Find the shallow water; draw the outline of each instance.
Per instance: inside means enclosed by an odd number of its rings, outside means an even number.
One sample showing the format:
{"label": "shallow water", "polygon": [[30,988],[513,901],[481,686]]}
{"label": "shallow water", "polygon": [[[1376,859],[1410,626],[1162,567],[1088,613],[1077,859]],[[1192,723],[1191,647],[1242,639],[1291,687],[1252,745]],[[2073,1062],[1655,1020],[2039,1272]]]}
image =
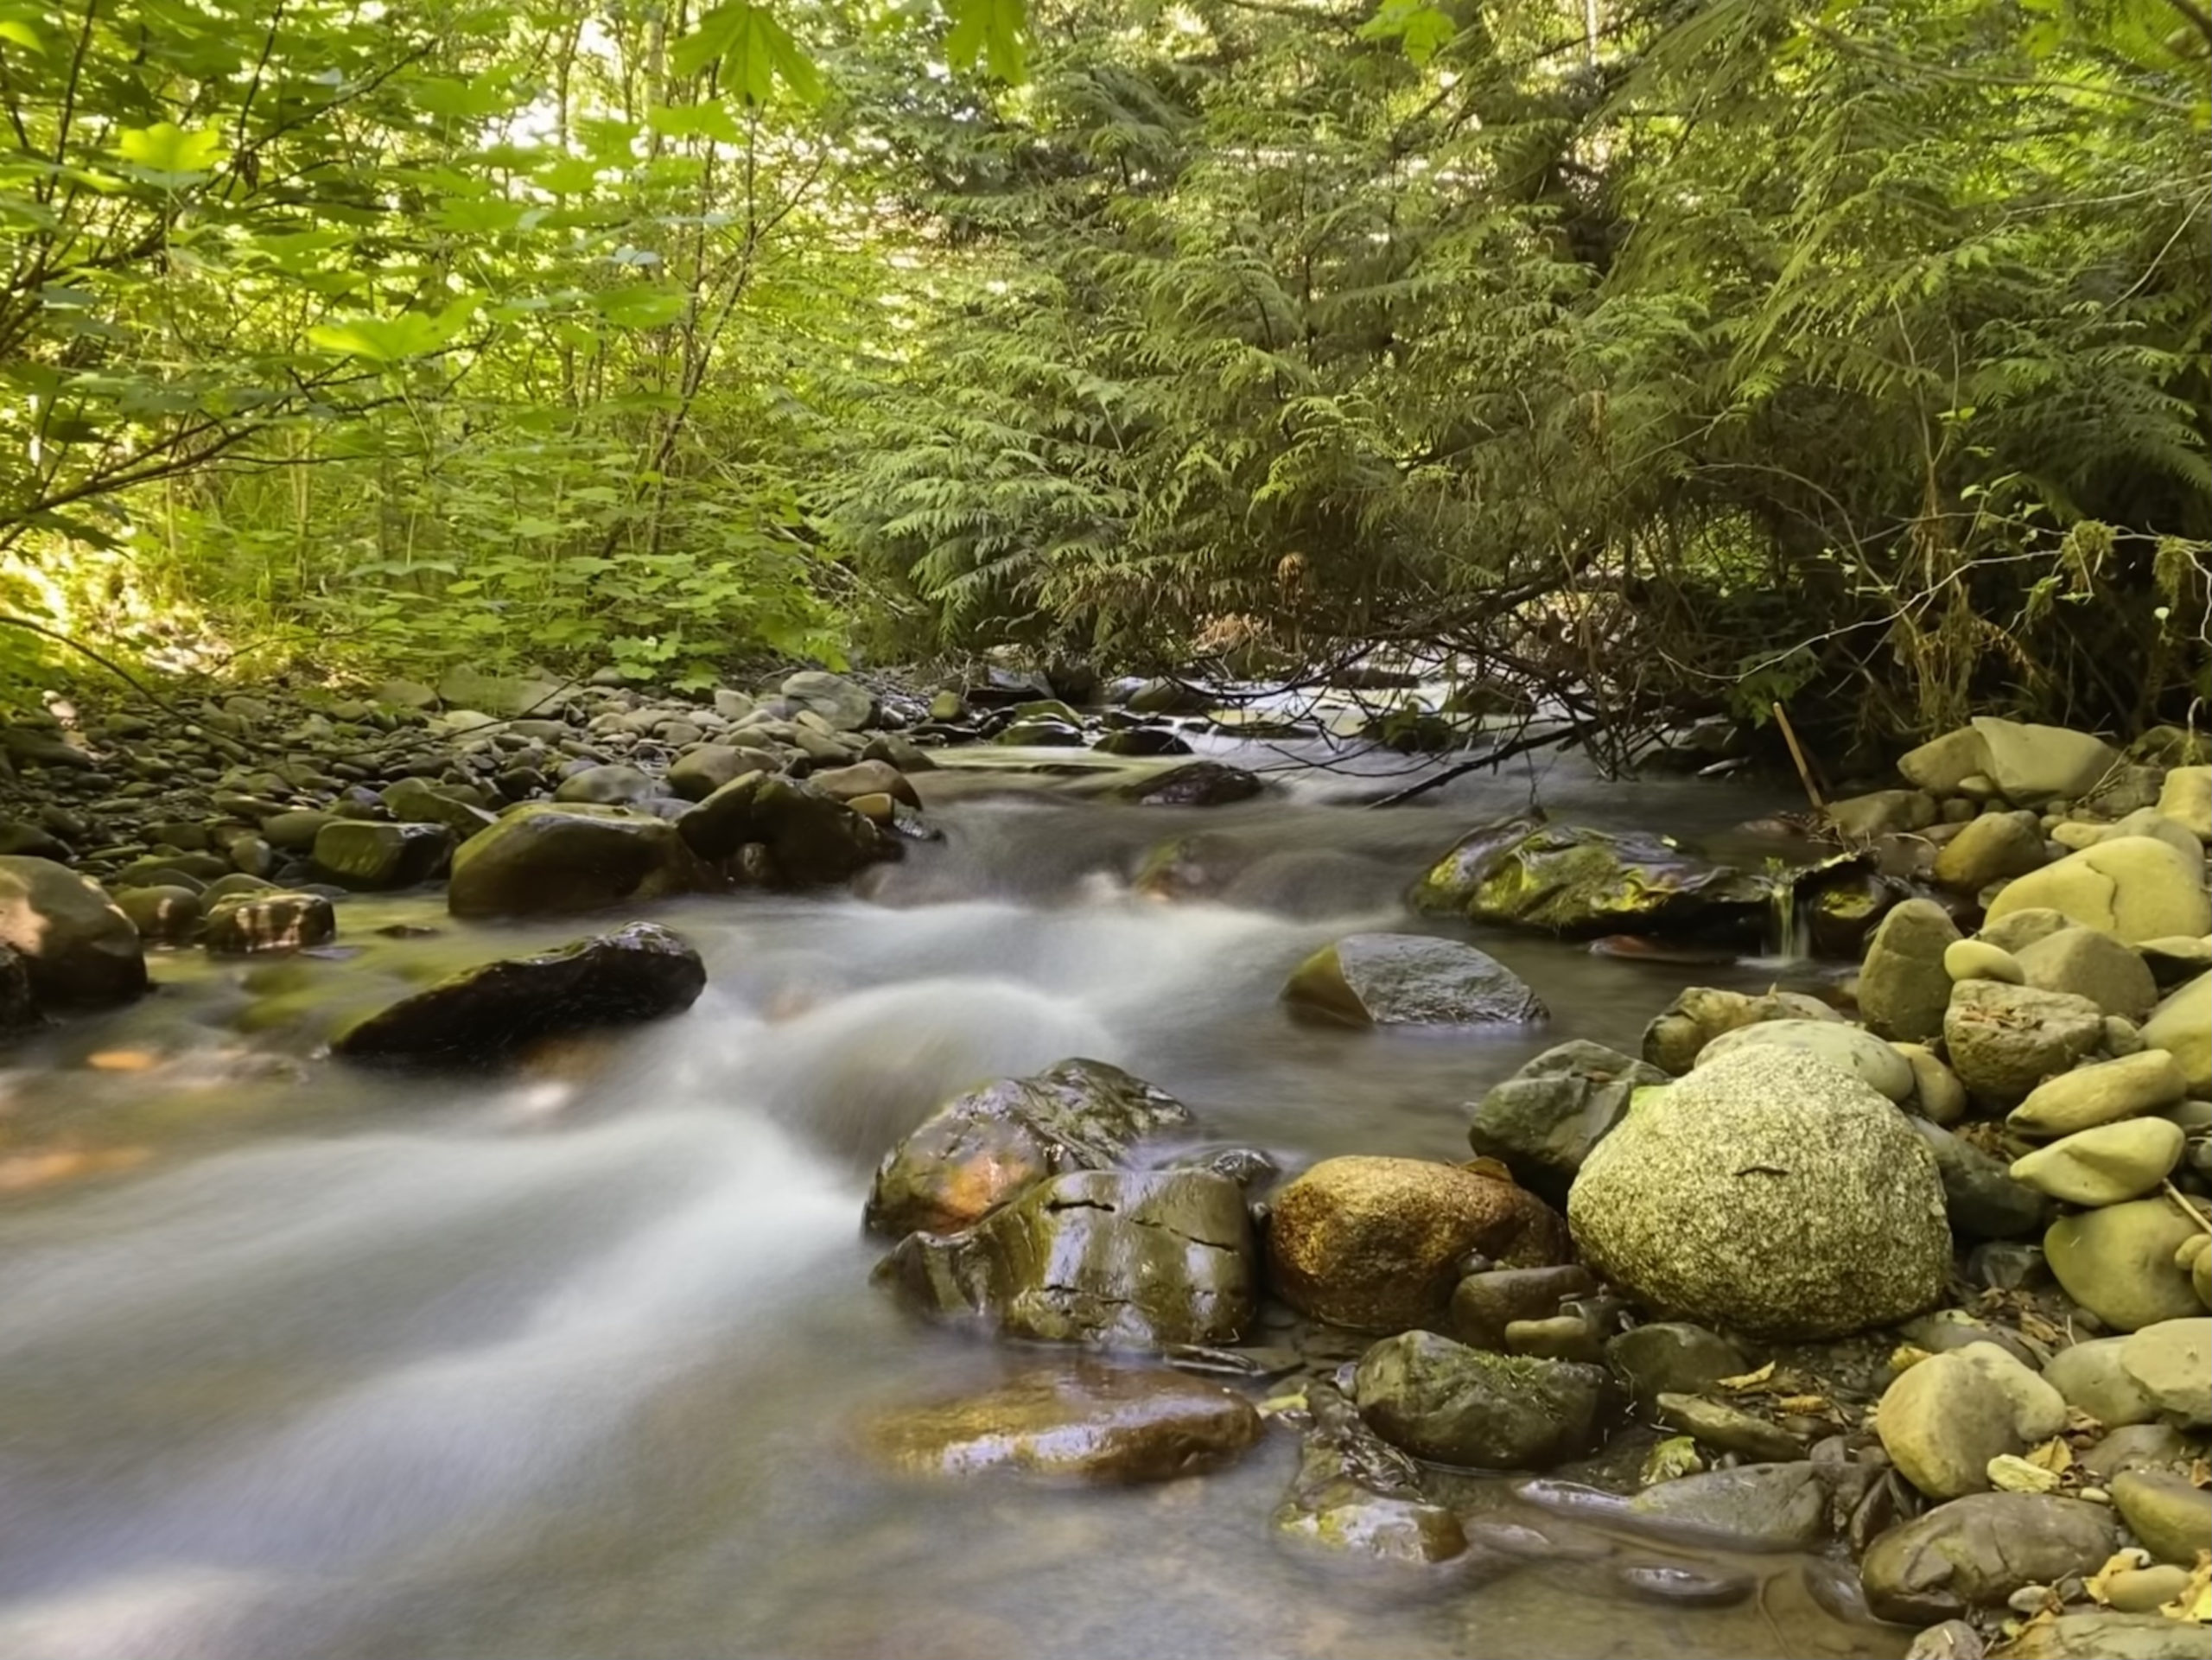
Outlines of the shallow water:
{"label": "shallow water", "polygon": [[[1725,1610],[1633,1602],[1584,1561],[1503,1573],[1325,1574],[1273,1545],[1266,1522],[1290,1471],[1294,1438],[1281,1431],[1229,1473],[1119,1492],[908,1485],[881,1477],[851,1450],[851,1425],[871,1407],[988,1382],[1037,1359],[917,1326],[872,1290],[857,1220],[868,1163],[947,1092],[1079,1053],[1126,1065],[1189,1102],[1210,1141],[1258,1143],[1291,1166],[1344,1150],[1464,1158],[1465,1103],[1542,1047],[1573,1036],[1621,1045],[1688,978],[1764,984],[1762,970],[1665,968],[1516,937],[1484,938],[1551,1005],[1548,1027],[1487,1038],[1348,1033],[1294,1024],[1275,1001],[1284,974],[1319,944],[1357,927],[1415,927],[1394,897],[1463,827],[1527,799],[1527,780],[1466,781],[1419,805],[1378,813],[1331,801],[1370,787],[1277,752],[1290,798],[1198,813],[1071,801],[1029,778],[952,767],[921,780],[945,836],[844,899],[692,900],[658,911],[706,954],[711,986],[688,1015],[615,1041],[578,1046],[498,1084],[393,1078],[308,1059],[332,1008],[575,926],[459,927],[425,897],[351,901],[340,914],[349,955],[247,970],[181,954],[157,963],[162,995],[17,1055],[0,1108],[0,1654],[41,1657],[334,1656],[1896,1656],[1903,1635],[1824,1612],[1796,1557],[1743,1559],[1765,1582],[1757,1600]],[[1786,803],[1712,785],[1610,785],[1555,765],[1543,792],[1555,812],[1605,824],[1702,833]],[[1203,829],[1226,841],[1232,865],[1275,859],[1257,906],[1132,897],[1125,879],[1161,837]],[[1526,1523],[1501,1482],[1478,1482],[1466,1502]],[[399,921],[439,927],[436,938],[386,940],[373,930]],[[1647,1542],[1625,1548],[1637,1561],[1711,1561]]]}

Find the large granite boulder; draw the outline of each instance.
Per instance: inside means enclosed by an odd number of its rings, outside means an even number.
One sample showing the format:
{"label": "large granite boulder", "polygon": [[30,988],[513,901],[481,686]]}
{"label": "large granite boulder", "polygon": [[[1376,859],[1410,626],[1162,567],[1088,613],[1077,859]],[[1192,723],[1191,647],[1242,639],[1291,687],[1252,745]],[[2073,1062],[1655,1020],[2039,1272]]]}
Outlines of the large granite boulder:
{"label": "large granite boulder", "polygon": [[1891,1323],[1922,1311],[1941,1297],[1950,1266],[1951,1241],[1935,1155],[1892,1103],[1853,1075],[1780,1049],[1746,1048],[1702,1068],[1640,1103],[1589,1155],[1569,1194],[1568,1219],[1585,1258],[1605,1277],[1656,1310],[1763,1336],[1828,1338]]}

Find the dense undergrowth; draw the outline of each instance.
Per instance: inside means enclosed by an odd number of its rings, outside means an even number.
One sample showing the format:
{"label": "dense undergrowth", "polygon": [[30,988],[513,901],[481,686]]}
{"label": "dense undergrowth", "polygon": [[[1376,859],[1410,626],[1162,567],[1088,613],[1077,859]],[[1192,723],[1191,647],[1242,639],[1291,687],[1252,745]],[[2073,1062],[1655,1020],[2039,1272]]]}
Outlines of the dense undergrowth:
{"label": "dense undergrowth", "polygon": [[[1892,6],[1762,0],[1287,0],[965,1],[949,16],[837,0],[679,8],[296,0],[17,0],[0,10],[0,210],[11,232],[0,304],[0,533],[6,609],[130,660],[253,673],[613,664],[644,680],[699,686],[744,653],[877,660],[1011,642],[1138,668],[1226,652],[1238,666],[1310,665],[1378,640],[1456,649],[1464,665],[1552,686],[1605,729],[1718,711],[1878,746],[1991,709],[2113,730],[2202,717],[2211,572],[2212,22],[2191,0],[1918,0]],[[0,667],[34,684],[56,643],[0,628]]]}

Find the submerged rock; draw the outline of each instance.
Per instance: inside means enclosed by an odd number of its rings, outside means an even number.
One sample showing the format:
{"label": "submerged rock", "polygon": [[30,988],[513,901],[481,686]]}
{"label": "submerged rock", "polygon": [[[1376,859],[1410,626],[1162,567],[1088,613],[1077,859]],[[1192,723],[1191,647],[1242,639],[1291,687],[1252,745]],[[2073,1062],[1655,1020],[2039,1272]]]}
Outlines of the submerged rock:
{"label": "submerged rock", "polygon": [[496,825],[464,843],[454,854],[447,906],[454,916],[486,918],[584,912],[681,893],[696,883],[695,863],[674,825],[656,817],[610,807],[535,803],[510,811]]}
{"label": "submerged rock", "polygon": [[408,1062],[470,1068],[497,1065],[531,1043],[556,1034],[663,1018],[690,1008],[706,985],[706,973],[696,951],[669,929],[642,922],[547,951],[493,962],[462,970],[350,1025],[333,1040],[333,1053],[351,1059]]}
{"label": "submerged rock", "polygon": [[1080,1058],[1064,1060],[1034,1077],[999,1079],[958,1096],[941,1107],[886,1155],[876,1171],[863,1218],[869,1230],[896,1237],[919,1230],[943,1232],[967,1227],[1038,1181],[1072,1170],[1112,1168],[1121,1164],[1137,1141],[1166,1129],[1189,1128],[1192,1118],[1184,1104],[1117,1067]]}
{"label": "submerged rock", "polygon": [[1570,1254],[1566,1224],[1547,1205],[1518,1186],[1452,1166],[1418,1160],[1360,1156],[1326,1160],[1313,1167],[1274,1197],[1267,1242],[1272,1287],[1283,1300],[1312,1318],[1357,1330],[1390,1332],[1442,1318],[1470,1251],[1503,1267],[1535,1267],[1563,1262]]}
{"label": "submerged rock", "polygon": [[1185,1170],[1145,1173],[1075,1172],[1039,1183],[965,1231],[909,1234],[879,1271],[915,1304],[933,1313],[972,1316],[1008,1337],[1133,1348],[1234,1342],[1256,1314],[1258,1282],[1256,1255],[1242,1190],[1234,1181],[1210,1173]]}
{"label": "submerged rock", "polygon": [[1712,1063],[1635,1109],[1590,1154],[1570,1193],[1567,1215],[1578,1245],[1599,1272],[1653,1308],[1765,1336],[1827,1338],[1891,1323],[1922,1311],[1942,1296],[1952,1248],[1935,1156],[1890,1102],[1853,1076],[1785,1051],[1750,1047]]}
{"label": "submerged rock", "polygon": [[1313,954],[1294,972],[1281,995],[1293,1006],[1352,1025],[1474,1025],[1522,1024],[1548,1019],[1548,1010],[1534,991],[1510,969],[1488,954],[1465,944],[1418,935],[1371,933],[1348,936]]}
{"label": "submerged rock", "polygon": [[139,931],[95,881],[50,860],[27,855],[0,855],[0,943],[20,956],[35,998],[43,1008],[105,1008],[130,1001],[145,991],[149,983]]}
{"label": "submerged rock", "polygon": [[1263,1435],[1264,1423],[1249,1402],[1230,1390],[1173,1372],[1082,1364],[1032,1369],[991,1390],[934,1403],[896,1409],[875,1416],[862,1430],[864,1443],[877,1460],[902,1473],[967,1476],[995,1472],[1109,1483],[1161,1480],[1214,1469],[1233,1461]]}
{"label": "submerged rock", "polygon": [[1224,805],[1252,798],[1264,792],[1265,782],[1249,771],[1217,762],[1200,760],[1179,765],[1124,786],[1120,792],[1123,798],[1143,805],[1208,806]]}

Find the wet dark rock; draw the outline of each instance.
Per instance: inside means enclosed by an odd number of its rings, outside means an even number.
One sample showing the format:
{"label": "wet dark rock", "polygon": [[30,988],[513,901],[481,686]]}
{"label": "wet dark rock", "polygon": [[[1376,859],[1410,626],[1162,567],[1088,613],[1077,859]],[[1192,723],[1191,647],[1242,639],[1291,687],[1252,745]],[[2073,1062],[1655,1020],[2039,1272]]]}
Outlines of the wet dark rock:
{"label": "wet dark rock", "polygon": [[1980,1609],[1999,1608],[2022,1587],[2094,1573],[2119,1547],[2119,1529],[2109,1508],[2054,1495],[1997,1491],[1959,1498],[1879,1536],[1861,1562],[1861,1579],[1870,1608],[1878,1618],[1924,1625]]}
{"label": "wet dark rock", "polygon": [[1613,1569],[1613,1581],[1632,1595],[1644,1600],[1679,1606],[1699,1607],[1725,1607],[1747,1600],[1758,1588],[1757,1578],[1746,1573],[1689,1568],[1670,1564],[1624,1563]]}
{"label": "wet dark rock", "polygon": [[969,1229],[950,1233],[916,1232],[900,1242],[879,1272],[928,1313],[974,1317],[1008,1337],[1140,1348],[1234,1342],[1254,1320],[1257,1307],[1258,1264],[1241,1188],[1224,1178],[1196,1171],[1069,1173],[1035,1185]]}
{"label": "wet dark rock", "polygon": [[864,1214],[865,1226],[895,1237],[919,1230],[942,1233],[969,1226],[1038,1181],[1072,1170],[1103,1170],[1119,1167],[1142,1137],[1191,1125],[1191,1114],[1180,1102],[1116,1067],[1080,1058],[1067,1059],[1035,1076],[996,1080],[956,1097],[941,1107],[886,1155],[876,1171]]}
{"label": "wet dark rock", "polygon": [[1595,1282],[1586,1270],[1575,1264],[1554,1266],[1494,1269],[1471,1275],[1460,1279],[1452,1293],[1447,1324],[1451,1335],[1472,1347],[1500,1351],[1506,1348],[1508,1326],[1557,1314],[1564,1300],[1595,1289]]}
{"label": "wet dark rock", "polygon": [[460,971],[348,1026],[332,1042],[333,1053],[346,1059],[474,1068],[497,1065],[543,1038],[664,1018],[689,1008],[706,985],[706,972],[696,950],[677,934],[655,924],[641,922],[546,951],[493,962]]}
{"label": "wet dark rock", "polygon": [[512,810],[494,828],[473,837],[454,853],[447,905],[455,917],[498,917],[583,912],[684,892],[696,882],[696,863],[674,825],[655,817],[604,807],[536,804]]}
{"label": "wet dark rock", "polygon": [[329,898],[315,893],[275,891],[231,894],[208,907],[201,942],[212,955],[244,955],[306,949],[328,943],[336,934],[335,913]]}
{"label": "wet dark rock", "polygon": [[1412,1331],[1379,1341],[1359,1360],[1352,1395],[1363,1420],[1385,1440],[1419,1458],[1457,1466],[1506,1470],[1541,1469],[1592,1451],[1601,1439],[1608,1402],[1608,1377],[1603,1368],[1480,1351],[1427,1331]]}
{"label": "wet dark rock", "polygon": [[1283,1300],[1313,1318],[1357,1330],[1390,1332],[1443,1318],[1469,1252],[1478,1252],[1496,1266],[1533,1267],[1565,1262],[1571,1254],[1563,1219],[1534,1195],[1511,1184],[1446,1164],[1405,1159],[1346,1156],[1318,1163],[1276,1194],[1267,1239],[1272,1287]]}
{"label": "wet dark rock", "polygon": [[1147,757],[1185,755],[1193,753],[1188,742],[1173,732],[1160,728],[1138,726],[1105,733],[1090,746],[1095,752],[1114,755]]}
{"label": "wet dark rock", "polygon": [[636,805],[663,793],[659,785],[647,774],[635,767],[620,763],[588,766],[569,773],[556,788],[553,798],[557,803],[614,805]]}
{"label": "wet dark rock", "polygon": [[2013,1238],[2039,1233],[2050,1218],[2051,1205],[2043,1195],[2012,1178],[2007,1165],[1972,1143],[1924,1119],[1908,1116],[1905,1121],[1928,1144],[1935,1154],[1944,1192],[1947,1215],[1955,1231],[1968,1240]]}
{"label": "wet dark rock", "polygon": [[1607,1343],[1607,1362],[1626,1379],[1642,1412],[1653,1413],[1660,1393],[1699,1395],[1725,1378],[1744,1376],[1752,1369],[1750,1360],[1734,1343],[1701,1326],[1684,1322],[1653,1322],[1621,1333]]}
{"label": "wet dark rock", "polygon": [[711,861],[727,860],[749,844],[766,848],[766,872],[777,881],[805,887],[845,881],[868,864],[894,853],[899,844],[851,806],[798,780],[757,772],[745,775],[720,788],[676,822],[683,841],[699,857]]}
{"label": "wet dark rock", "polygon": [[1161,1480],[1217,1468],[1233,1461],[1264,1434],[1263,1421],[1249,1402],[1230,1390],[1171,1371],[1141,1371],[1081,1364],[1028,1371],[991,1390],[938,1402],[897,1409],[880,1414],[864,1427],[863,1441],[875,1460],[902,1473],[960,1477],[1004,1470],[1027,1475],[1112,1483]]}
{"label": "wet dark rock", "polygon": [[1732,927],[1757,920],[1769,906],[1770,884],[1764,879],[1704,860],[1663,836],[1615,834],[1520,817],[1479,829],[1457,844],[1417,886],[1409,899],[1418,911],[1452,910],[1477,922],[1524,926],[1570,936],[1590,937],[1625,931],[1659,932],[1696,926]]}
{"label": "wet dark rock", "polygon": [[63,863],[72,862],[75,855],[67,843],[45,828],[17,820],[0,820],[0,856],[23,856],[41,858]]}
{"label": "wet dark rock", "polygon": [[137,930],[143,943],[181,945],[190,942],[200,930],[203,914],[202,896],[181,887],[167,886],[130,888],[117,895],[115,902]]}
{"label": "wet dark rock", "polygon": [[1326,1383],[1314,1383],[1306,1391],[1312,1423],[1301,1446],[1298,1469],[1271,1522],[1277,1536],[1294,1545],[1334,1555],[1424,1565],[1460,1556],[1469,1547],[1466,1535],[1455,1512],[1433,1502],[1424,1491],[1420,1468],[1413,1460],[1374,1434],[1340,1393]]}
{"label": "wet dark rock", "polygon": [[1538,1478],[1515,1484],[1515,1492],[1541,1508],[1721,1548],[1756,1551],[1806,1549],[1842,1532],[1878,1476],[1861,1465],[1798,1462],[1744,1465],[1664,1480],[1629,1498],[1588,1486]]}
{"label": "wet dark rock", "polygon": [[1796,1437],[1777,1425],[1735,1407],[1697,1395],[1662,1392],[1655,1398],[1656,1415],[1662,1426],[1690,1435],[1705,1445],[1758,1463],[1788,1462],[1804,1456],[1804,1447]]}
{"label": "wet dark rock", "polygon": [[453,855],[453,834],[442,824],[383,824],[338,820],[325,826],[315,839],[313,858],[317,870],[344,887],[363,890],[381,890],[409,887],[434,879],[444,868]]}
{"label": "wet dark rock", "polygon": [[1192,806],[1200,807],[1226,805],[1255,797],[1263,792],[1267,785],[1257,775],[1241,768],[1214,761],[1191,761],[1168,769],[1122,787],[1122,798],[1141,805]]}
{"label": "wet dark rock", "polygon": [[41,1023],[31,984],[28,964],[20,953],[7,946],[0,944],[0,1034],[15,1034],[35,1027]]}
{"label": "wet dark rock", "polygon": [[1374,933],[1347,936],[1308,957],[1292,975],[1281,995],[1293,1008],[1351,1025],[1471,1026],[1529,1023],[1548,1018],[1548,1012],[1531,989],[1501,962],[1469,944],[1420,935]]}
{"label": "wet dark rock", "polygon": [[20,726],[0,727],[0,751],[18,765],[29,765],[49,768],[92,769],[95,764],[92,755],[54,733]]}
{"label": "wet dark rock", "polygon": [[1491,1090],[1474,1108],[1467,1137],[1474,1153],[1503,1160],[1519,1180],[1554,1203],[1561,1203],[1589,1151],[1624,1116],[1634,1089],[1668,1083],[1668,1076],[1656,1067],[1595,1043],[1577,1040],[1547,1050]]}
{"label": "wet dark rock", "polygon": [[0,943],[22,957],[33,992],[42,1009],[107,1007],[130,1001],[145,991],[148,982],[142,943],[137,928],[98,884],[60,864],[35,856],[0,855]]}

